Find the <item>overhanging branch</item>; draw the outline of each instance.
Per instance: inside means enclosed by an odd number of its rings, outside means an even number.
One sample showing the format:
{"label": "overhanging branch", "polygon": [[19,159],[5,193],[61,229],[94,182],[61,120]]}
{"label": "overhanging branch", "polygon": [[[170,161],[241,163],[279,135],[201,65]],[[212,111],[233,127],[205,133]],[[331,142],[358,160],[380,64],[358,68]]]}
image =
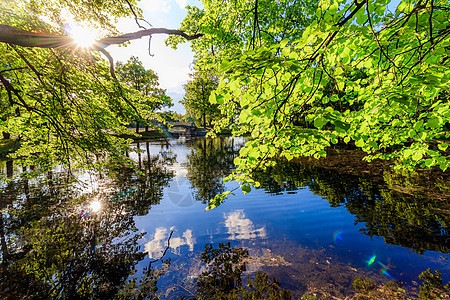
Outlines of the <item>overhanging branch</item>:
{"label": "overhanging branch", "polygon": [[[0,42],[26,47],[51,48],[76,48],[79,46],[74,42],[73,38],[67,35],[59,35],[47,33],[39,33],[23,30],[12,26],[0,24]],[[117,36],[107,37],[96,41],[89,49],[95,51],[100,51],[101,48],[105,48],[111,45],[124,43],[131,40],[139,39],[145,36],[149,36],[156,34],[178,35],[188,40],[196,39],[202,36],[202,34],[189,35],[183,31],[174,29],[160,28],[151,28]]]}
{"label": "overhanging branch", "polygon": [[[75,42],[73,38],[67,35],[59,35],[47,33],[39,33],[23,30],[12,26],[0,24],[0,42],[25,47],[50,48],[64,48],[75,49],[80,47]],[[117,36],[103,38],[94,42],[94,44],[85,50],[98,51],[105,55],[109,61],[110,65],[110,73],[113,78],[118,81],[114,71],[114,62],[112,56],[104,49],[110,45],[115,45],[124,43],[131,40],[139,39],[146,36],[150,37],[154,34],[178,35],[188,40],[198,39],[203,34],[187,35],[184,31],[164,28],[152,28],[138,31]],[[12,101],[12,92],[24,103],[25,107],[29,108],[23,100],[20,95],[0,73],[0,81],[7,90],[10,101]],[[136,107],[122,94],[122,98],[137,112]],[[119,83],[119,89],[122,91]],[[40,75],[36,72],[38,76]]]}

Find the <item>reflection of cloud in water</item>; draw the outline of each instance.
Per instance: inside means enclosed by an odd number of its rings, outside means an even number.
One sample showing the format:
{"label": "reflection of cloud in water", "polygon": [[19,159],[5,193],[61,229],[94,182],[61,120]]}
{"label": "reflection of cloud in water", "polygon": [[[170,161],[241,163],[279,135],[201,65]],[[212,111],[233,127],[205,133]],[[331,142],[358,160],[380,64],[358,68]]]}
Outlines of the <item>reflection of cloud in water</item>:
{"label": "reflection of cloud in water", "polygon": [[[167,246],[167,243],[170,233],[169,229],[162,227],[156,228],[156,230],[152,240],[148,242],[144,245],[146,251],[151,259],[157,259],[161,257],[164,251]],[[176,254],[180,254],[180,250],[181,246],[185,245],[189,246],[189,251],[193,251],[193,247],[196,242],[195,238],[193,237],[192,230],[188,229],[182,234],[182,237],[176,237],[172,236],[170,240],[170,246],[171,252]],[[172,231],[174,228],[171,228]]]}
{"label": "reflection of cloud in water", "polygon": [[186,180],[186,177],[188,172],[186,168],[187,167],[185,167],[178,163],[175,163],[171,169],[175,172],[174,173],[176,179],[181,179],[179,178]]}
{"label": "reflection of cloud in water", "polygon": [[228,230],[228,234],[231,236],[227,239],[234,240],[238,240],[260,238],[266,238],[266,233],[265,226],[264,226],[256,230],[252,221],[246,217],[245,213],[241,210],[236,211],[228,214],[224,214],[225,221],[224,223]]}

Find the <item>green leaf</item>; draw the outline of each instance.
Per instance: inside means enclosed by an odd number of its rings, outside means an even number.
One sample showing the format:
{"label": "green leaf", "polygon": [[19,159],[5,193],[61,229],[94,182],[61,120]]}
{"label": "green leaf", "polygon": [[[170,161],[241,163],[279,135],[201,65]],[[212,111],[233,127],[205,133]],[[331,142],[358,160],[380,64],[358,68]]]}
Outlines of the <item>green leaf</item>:
{"label": "green leaf", "polygon": [[421,151],[415,151],[413,155],[412,154],[412,158],[414,161],[418,161],[422,159],[423,155]]}
{"label": "green leaf", "polygon": [[215,91],[211,92],[209,99],[210,103],[215,104],[217,103],[216,96],[215,92],[213,92]]}
{"label": "green leaf", "polygon": [[427,124],[429,127],[434,129],[439,127],[440,125],[439,118],[435,117],[431,117],[433,118],[428,119]]}
{"label": "green leaf", "polygon": [[337,120],[333,122],[335,126],[335,128],[345,132],[350,129],[350,125],[342,122],[338,120]]}
{"label": "green leaf", "polygon": [[250,192],[251,192],[251,187],[248,185],[243,185],[245,186],[241,186],[243,187],[241,188],[244,194],[246,194]]}
{"label": "green leaf", "polygon": [[447,147],[448,149],[449,144],[440,143],[439,145],[438,143],[438,146],[439,150],[444,151],[446,151]]}
{"label": "green leaf", "polygon": [[435,162],[435,159],[429,158],[430,159],[426,159],[425,162],[424,162],[427,167],[429,167],[435,164],[436,160]]}
{"label": "green leaf", "polygon": [[366,144],[365,143],[363,139],[359,139],[359,140],[355,142],[355,144],[356,146],[361,148],[362,147]]}
{"label": "green leaf", "polygon": [[324,125],[328,123],[328,120],[322,117],[319,117],[314,120],[314,125],[316,128],[321,129]]}

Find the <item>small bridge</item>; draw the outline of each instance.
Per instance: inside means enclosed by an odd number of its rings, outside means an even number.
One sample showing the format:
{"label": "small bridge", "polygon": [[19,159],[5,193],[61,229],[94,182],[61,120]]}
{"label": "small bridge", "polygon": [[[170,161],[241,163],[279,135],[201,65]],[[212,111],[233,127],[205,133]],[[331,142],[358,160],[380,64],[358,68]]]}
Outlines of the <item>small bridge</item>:
{"label": "small bridge", "polygon": [[197,125],[196,127],[194,123],[182,122],[169,122],[166,124],[160,123],[162,122],[157,122],[156,125],[163,130],[164,134],[169,137],[178,137],[181,135],[196,136],[203,135],[207,134],[204,132],[198,131]]}
{"label": "small bridge", "polygon": [[170,126],[169,131],[173,131],[176,132],[175,128],[183,128],[185,132],[185,134],[189,135],[196,131],[197,131],[197,127],[192,123],[182,122],[168,122],[168,123]]}

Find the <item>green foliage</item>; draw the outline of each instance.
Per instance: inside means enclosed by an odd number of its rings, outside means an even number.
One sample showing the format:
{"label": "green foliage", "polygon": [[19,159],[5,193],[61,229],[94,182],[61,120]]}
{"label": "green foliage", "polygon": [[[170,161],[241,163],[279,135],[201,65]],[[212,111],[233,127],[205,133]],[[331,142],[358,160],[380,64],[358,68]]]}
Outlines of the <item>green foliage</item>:
{"label": "green foliage", "polygon": [[217,194],[224,192],[225,188],[221,178],[231,173],[234,166],[233,160],[237,153],[234,149],[234,145],[233,141],[221,138],[211,139],[205,139],[195,140],[192,144],[190,153],[187,154],[187,162],[184,164],[188,172],[186,176],[190,182],[193,189],[193,195],[196,201],[201,201],[204,205]]}
{"label": "green foliage", "polygon": [[165,94],[165,90],[159,87],[158,77],[153,70],[146,70],[141,61],[136,57],[132,56],[126,63],[117,62],[116,66],[117,72],[119,76],[119,80],[128,87],[132,89],[134,95],[133,99],[137,105],[141,106],[142,111],[146,112],[147,117],[156,110],[166,107],[170,107],[172,104],[172,99]]}
{"label": "green foliage", "polygon": [[[358,294],[351,298],[360,300],[367,299],[389,299],[393,300],[400,299],[411,299],[407,295],[405,290],[401,288],[401,282],[390,282],[386,284],[378,285],[374,284],[370,279],[359,277],[353,280],[352,284]],[[447,299],[450,295],[450,284],[443,285],[441,277],[441,273],[437,270],[433,273],[428,269],[419,275],[419,278],[424,281],[420,288],[418,295],[418,299],[429,300]]]}
{"label": "green foliage", "polygon": [[[144,300],[156,295],[156,281],[162,275],[163,270],[149,266],[139,280],[132,279],[136,272],[136,264],[144,259],[145,255],[138,242],[145,233],[139,232],[135,225],[134,216],[147,215],[152,205],[158,204],[173,173],[166,168],[173,160],[173,156],[161,154],[155,157],[149,156],[139,159],[135,168],[125,167],[109,170],[106,183],[97,177],[98,191],[83,194],[74,178],[58,172],[47,172],[32,180],[24,176],[8,183],[0,192],[1,203],[0,226],[1,251],[0,288],[3,297],[14,299],[30,298],[61,299],[114,299],[130,299],[132,295]],[[90,207],[92,200],[98,200],[102,203],[100,210],[95,212]],[[95,174],[103,178],[107,174]]]}
{"label": "green foliage", "polygon": [[[119,161],[128,161],[124,154],[129,147],[127,140],[117,137],[127,132],[125,126],[130,120],[140,119],[147,114],[148,107],[159,106],[162,99],[148,98],[146,107],[139,105],[133,107],[133,101],[138,96],[135,90],[119,83],[111,74],[109,65],[100,55],[81,48],[71,50],[61,49],[30,48],[0,43],[0,131],[8,134],[20,141],[20,148],[14,153],[13,157],[24,157],[24,164],[49,166],[54,162],[71,166],[83,165],[88,168],[98,168],[102,164],[99,158],[107,154]],[[136,14],[140,16],[140,10],[135,7],[137,1],[43,1],[1,0],[0,5],[3,25],[13,26],[18,29],[66,35],[65,29],[68,21],[64,19],[66,15],[71,15],[76,22],[100,30],[103,35],[112,35],[117,32],[113,24],[118,17],[132,16],[131,6]]]}
{"label": "green foliage", "polygon": [[17,140],[13,139],[0,139],[0,157],[4,157],[5,156],[9,153],[13,152],[18,149],[19,145],[19,143]]}
{"label": "green foliage", "polygon": [[[369,154],[366,159],[382,158],[394,160],[400,168],[438,167],[445,171],[449,166],[447,149],[450,112],[447,89],[450,81],[448,50],[450,43],[449,16],[450,8],[447,1],[412,2],[402,1],[394,12],[388,11],[389,0],[380,0],[368,2],[322,1],[313,5],[296,1],[254,1],[225,2],[219,6],[217,1],[204,1],[204,10],[191,9],[188,16],[196,16],[182,25],[183,29],[202,32],[204,36],[193,44],[197,57],[197,65],[204,68],[217,67],[221,79],[218,88],[209,100],[220,104],[223,117],[217,124],[217,131],[230,127],[235,135],[249,135],[249,141],[235,162],[238,167],[230,178],[239,181],[244,188],[253,183],[249,178],[253,169],[270,165],[269,159],[280,156],[289,160],[299,156],[324,157],[327,149],[342,141],[352,144]],[[288,16],[292,9],[301,21],[292,21]]]}
{"label": "green foliage", "polygon": [[358,277],[352,281],[352,285],[354,289],[361,293],[366,294],[375,289],[377,287],[376,286],[370,279],[366,279],[361,277]]}
{"label": "green foliage", "polygon": [[197,284],[197,293],[200,299],[220,299],[227,296],[231,292],[242,287],[242,280],[241,275],[246,269],[244,259],[248,257],[248,251],[241,248],[232,248],[229,243],[224,244],[220,243],[218,249],[214,249],[211,244],[205,245],[205,250],[202,254],[202,260],[206,265],[206,270],[198,277]]}
{"label": "green foliage", "polygon": [[159,300],[157,282],[160,277],[165,274],[165,273],[170,266],[170,259],[164,261],[161,268],[155,268],[150,265],[148,268],[144,267],[143,271],[144,275],[138,280],[136,277],[132,278],[126,283],[125,287],[120,290],[118,294],[115,295],[113,299],[120,300],[136,299]]}
{"label": "green foliage", "polygon": [[402,287],[401,282],[390,282],[386,284],[378,286],[369,279],[358,277],[351,282],[353,286],[358,293],[351,299],[357,299],[361,300],[365,299],[369,300],[370,299],[377,300],[375,299],[398,300],[406,300],[406,291]]}
{"label": "green foliage", "polygon": [[256,299],[270,299],[285,300],[292,299],[291,293],[284,289],[280,289],[279,283],[274,279],[269,279],[267,274],[259,272],[257,272],[254,280],[249,279],[248,288],[242,291],[242,299],[249,299],[247,300]]}
{"label": "green foliage", "polygon": [[202,126],[206,128],[207,124],[211,127],[213,121],[220,117],[220,111],[217,103],[209,101],[210,96],[217,87],[218,83],[218,78],[209,71],[202,71],[194,70],[190,77],[191,79],[184,85],[185,95],[181,102],[185,107],[187,116],[193,118],[196,122],[198,126]]}
{"label": "green foliage", "polygon": [[[279,162],[276,166],[269,167],[264,171],[256,171],[252,176],[254,181],[260,182],[261,186],[266,192],[276,194],[293,193],[303,187],[307,187],[314,194],[326,199],[332,207],[344,206],[355,218],[355,222],[363,225],[361,232],[369,236],[380,236],[384,238],[386,243],[400,246],[412,249],[415,253],[423,253],[428,250],[446,253],[450,251],[446,241],[448,233],[448,218],[446,204],[440,197],[448,194],[439,193],[439,187],[426,187],[429,194],[418,191],[403,193],[394,188],[401,183],[393,181],[384,182],[375,180],[368,176],[363,175],[367,170],[362,171],[361,174],[353,175],[347,174],[338,168],[325,169],[326,160],[317,162],[317,167],[310,163]],[[335,158],[346,168],[353,168],[351,161],[347,161],[345,157]],[[426,182],[430,180],[435,181],[434,177],[424,176],[420,179]],[[421,178],[416,174],[416,179]],[[436,199],[431,198],[434,194]]]}

